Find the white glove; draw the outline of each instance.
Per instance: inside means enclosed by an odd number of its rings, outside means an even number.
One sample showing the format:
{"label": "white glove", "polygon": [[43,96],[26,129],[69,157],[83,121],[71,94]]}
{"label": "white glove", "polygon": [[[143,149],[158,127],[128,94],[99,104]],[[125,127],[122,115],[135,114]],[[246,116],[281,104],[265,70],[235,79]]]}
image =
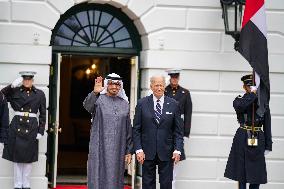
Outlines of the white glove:
{"label": "white glove", "polygon": [[36,139],[38,140],[42,138],[42,135],[38,133]]}
{"label": "white glove", "polygon": [[12,82],[11,87],[14,88],[18,87],[22,85],[23,79],[24,78],[20,77],[18,78]]}
{"label": "white glove", "polygon": [[251,92],[256,92],[257,91],[257,87],[255,86],[250,86]]}
{"label": "white glove", "polygon": [[269,154],[271,152],[269,150],[265,150],[264,154],[265,156]]}

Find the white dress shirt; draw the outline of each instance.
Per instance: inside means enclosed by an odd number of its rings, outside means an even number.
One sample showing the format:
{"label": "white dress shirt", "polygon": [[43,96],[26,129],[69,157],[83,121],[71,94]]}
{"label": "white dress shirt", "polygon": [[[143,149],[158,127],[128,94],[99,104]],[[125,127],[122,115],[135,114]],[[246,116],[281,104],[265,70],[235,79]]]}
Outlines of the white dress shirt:
{"label": "white dress shirt", "polygon": [[163,111],[164,98],[164,94],[159,100],[156,96],[153,95],[154,109],[156,111],[157,100],[161,101],[159,103],[161,106],[161,114]]}
{"label": "white dress shirt", "polygon": [[[165,96],[164,95],[158,99],[155,95],[153,95],[154,109],[156,111],[157,100],[161,101],[159,103],[161,106],[161,112],[163,112],[163,108],[164,100]],[[143,149],[138,149],[140,150],[136,150],[136,154],[141,153],[139,152],[143,152]],[[176,150],[172,153],[179,153],[177,154],[181,155],[181,152]]]}

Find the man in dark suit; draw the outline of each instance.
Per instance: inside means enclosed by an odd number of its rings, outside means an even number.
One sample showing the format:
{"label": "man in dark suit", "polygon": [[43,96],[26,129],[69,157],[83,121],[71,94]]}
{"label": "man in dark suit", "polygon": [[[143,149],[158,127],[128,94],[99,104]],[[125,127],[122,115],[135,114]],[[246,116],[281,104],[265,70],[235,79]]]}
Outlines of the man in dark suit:
{"label": "man in dark suit", "polygon": [[146,97],[139,100],[136,107],[134,120],[133,131],[134,149],[135,149],[138,162],[142,164],[142,189],[156,189],[156,165],[158,165],[160,186],[161,189],[172,189],[173,169],[173,164],[179,162],[181,153],[183,149],[183,125],[178,104],[174,99],[164,96],[165,86],[165,78],[162,76],[155,76],[151,78],[150,87],[154,94]]}

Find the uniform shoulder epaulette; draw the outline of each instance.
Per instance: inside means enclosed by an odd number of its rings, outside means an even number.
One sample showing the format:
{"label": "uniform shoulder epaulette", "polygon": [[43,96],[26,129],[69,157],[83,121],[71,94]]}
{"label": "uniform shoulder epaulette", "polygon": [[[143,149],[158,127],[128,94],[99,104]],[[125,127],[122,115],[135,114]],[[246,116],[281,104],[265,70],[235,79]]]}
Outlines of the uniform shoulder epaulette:
{"label": "uniform shoulder epaulette", "polygon": [[180,87],[183,94],[184,93],[189,93],[189,90],[182,87]]}

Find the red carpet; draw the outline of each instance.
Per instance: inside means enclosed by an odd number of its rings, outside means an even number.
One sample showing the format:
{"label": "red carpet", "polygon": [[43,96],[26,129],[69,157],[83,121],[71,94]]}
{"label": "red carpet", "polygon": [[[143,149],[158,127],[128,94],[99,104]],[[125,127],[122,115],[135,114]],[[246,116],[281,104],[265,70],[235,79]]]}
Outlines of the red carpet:
{"label": "red carpet", "polygon": [[[65,185],[61,186],[58,186],[54,189],[87,189],[87,186],[77,185]],[[127,186],[125,186],[124,189],[131,189],[131,187]]]}

